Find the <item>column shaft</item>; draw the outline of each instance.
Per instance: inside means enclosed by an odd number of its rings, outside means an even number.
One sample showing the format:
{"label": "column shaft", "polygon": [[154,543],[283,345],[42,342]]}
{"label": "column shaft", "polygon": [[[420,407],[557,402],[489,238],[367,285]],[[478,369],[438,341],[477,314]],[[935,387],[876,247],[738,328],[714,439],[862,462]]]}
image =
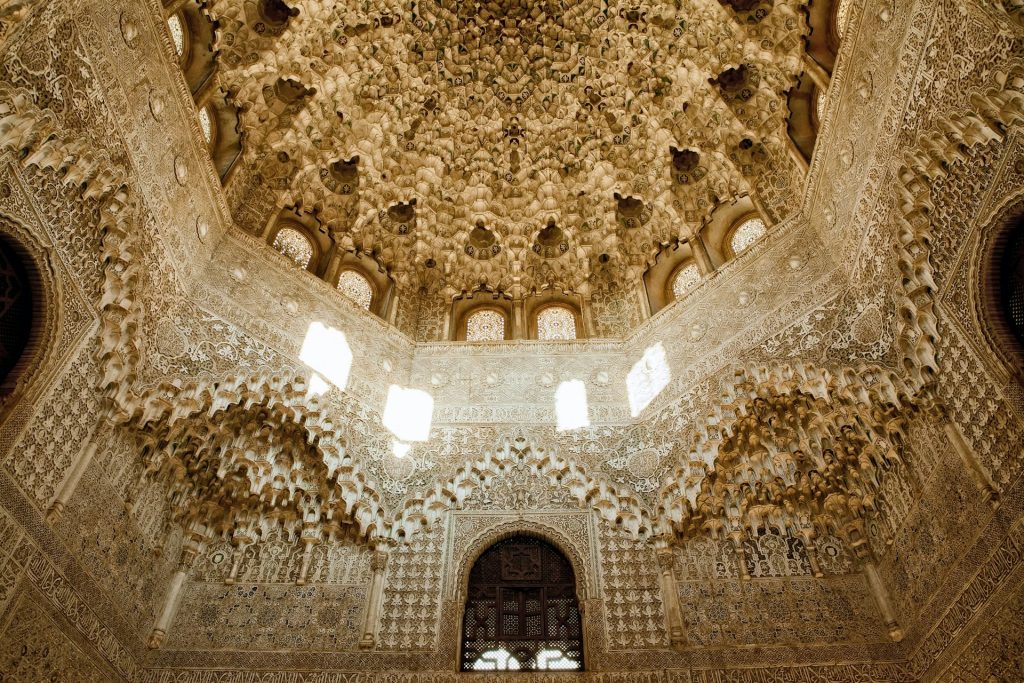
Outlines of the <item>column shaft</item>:
{"label": "column shaft", "polygon": [[889,637],[897,643],[903,639],[904,633],[897,620],[886,587],[882,581],[875,564],[872,560],[866,559],[863,563],[862,567],[870,589],[889,631]]}
{"label": "column shaft", "polygon": [[944,431],[951,444],[956,451],[982,493],[983,499],[994,508],[999,508],[999,497],[971,448],[966,441],[957,425],[947,416],[944,419]]}
{"label": "column shaft", "polygon": [[150,649],[155,649],[160,647],[165,638],[180,599],[181,592],[186,576],[185,568],[179,568],[172,577],[165,600],[163,608],[151,634],[148,645]]}
{"label": "column shaft", "polygon": [[73,465],[70,473],[63,483],[56,497],[47,511],[46,518],[50,524],[56,524],[61,518],[65,508],[77,487],[82,477],[98,450],[98,445],[94,442],[95,431],[90,435],[88,444]]}
{"label": "column shaft", "polygon": [[659,577],[671,645],[684,644],[686,640],[684,624],[674,571],[675,558],[672,548],[661,548],[656,551],[660,570]]}
{"label": "column shaft", "polygon": [[371,561],[372,576],[370,592],[363,625],[363,634],[359,643],[360,649],[372,649],[375,644],[375,633],[380,610],[380,605],[382,597],[387,559],[387,553],[379,551],[374,551]]}

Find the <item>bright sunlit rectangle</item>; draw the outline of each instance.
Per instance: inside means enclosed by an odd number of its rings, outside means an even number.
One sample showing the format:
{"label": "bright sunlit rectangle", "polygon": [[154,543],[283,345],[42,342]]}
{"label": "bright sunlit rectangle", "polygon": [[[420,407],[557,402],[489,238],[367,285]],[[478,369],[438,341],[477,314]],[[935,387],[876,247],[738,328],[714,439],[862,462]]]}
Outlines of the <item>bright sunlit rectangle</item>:
{"label": "bright sunlit rectangle", "polygon": [[561,383],[555,393],[556,424],[558,431],[565,431],[590,426],[586,386],[582,380],[569,380]]}
{"label": "bright sunlit rectangle", "polygon": [[636,362],[628,374],[626,380],[627,392],[632,416],[637,417],[668,384],[671,378],[671,372],[667,362],[665,350],[660,341],[646,349],[641,359]]}
{"label": "bright sunlit rectangle", "polygon": [[385,427],[401,441],[409,442],[418,441],[425,441],[429,438],[433,409],[433,398],[429,393],[416,389],[403,388],[397,385],[390,385],[382,420]]}
{"label": "bright sunlit rectangle", "polygon": [[343,332],[319,322],[312,322],[309,326],[299,357],[301,361],[307,365],[323,378],[341,390],[346,388],[353,359],[353,355]]}

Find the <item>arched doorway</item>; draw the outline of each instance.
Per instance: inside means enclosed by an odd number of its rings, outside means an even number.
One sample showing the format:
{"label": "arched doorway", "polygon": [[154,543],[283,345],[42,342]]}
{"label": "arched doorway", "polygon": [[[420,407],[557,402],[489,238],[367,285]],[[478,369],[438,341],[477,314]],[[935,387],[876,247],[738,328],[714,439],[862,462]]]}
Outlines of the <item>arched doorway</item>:
{"label": "arched doorway", "polygon": [[477,559],[470,573],[464,614],[460,668],[464,671],[499,670],[584,670],[582,622],[576,590],[576,580],[572,565],[562,553],[549,543],[535,537],[517,536],[500,541],[489,548]]}
{"label": "arched doorway", "polygon": [[0,235],[0,396],[6,396],[13,391],[24,365],[23,359],[33,333],[33,284],[25,260],[12,241],[5,236]]}

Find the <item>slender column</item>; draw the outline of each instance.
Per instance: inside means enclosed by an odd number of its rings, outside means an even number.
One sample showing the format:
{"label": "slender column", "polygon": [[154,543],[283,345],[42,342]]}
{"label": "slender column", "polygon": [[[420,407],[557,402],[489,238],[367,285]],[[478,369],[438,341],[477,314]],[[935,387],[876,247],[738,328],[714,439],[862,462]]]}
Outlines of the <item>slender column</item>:
{"label": "slender column", "polygon": [[862,558],[862,567],[870,589],[889,630],[889,637],[895,642],[900,642],[904,637],[904,633],[896,618],[887,589],[881,579],[876,566],[871,556]]}
{"label": "slender column", "polygon": [[84,473],[95,456],[98,449],[96,438],[100,426],[107,422],[105,417],[101,417],[93,428],[87,439],[87,445],[72,466],[69,474],[62,484],[55,498],[47,511],[46,518],[51,525],[56,524],[61,518],[65,508],[75,491]]}
{"label": "slender column", "polygon": [[715,267],[705,244],[703,240],[699,234],[694,234],[688,241],[688,243],[699,270],[703,276],[707,276],[711,274],[715,271]]}
{"label": "slender column", "polygon": [[522,299],[517,299],[513,301],[512,312],[512,330],[511,339],[526,339],[528,335],[525,316],[525,301]]}
{"label": "slender column", "polygon": [[681,606],[679,601],[676,580],[674,572],[675,558],[672,546],[663,546],[655,549],[660,570],[660,584],[670,637],[671,644],[680,645],[686,643],[685,629]]}
{"label": "slender column", "polygon": [[198,111],[209,103],[220,84],[219,73],[213,72],[200,87],[198,91],[194,94],[194,100]]}
{"label": "slender column", "polygon": [[236,581],[240,566],[241,561],[248,543],[238,543],[235,547],[232,553],[232,563],[228,577],[226,577],[224,583],[227,585],[233,585]]}
{"label": "slender column", "polygon": [[165,639],[180,600],[182,590],[188,571],[205,545],[205,536],[202,530],[193,529],[184,544],[178,566],[171,579],[165,599],[163,607],[151,633],[148,643],[149,649],[156,649],[160,647]]}
{"label": "slender column", "polygon": [[733,531],[729,535],[733,545],[736,556],[738,570],[741,580],[748,582],[751,578],[747,568],[745,554],[742,543],[742,532],[738,531]]}
{"label": "slender column", "polygon": [[275,207],[268,219],[260,236],[261,238],[266,239],[270,236],[271,232],[276,224],[284,209],[279,206]]}
{"label": "slender column", "polygon": [[814,534],[810,529],[802,529],[800,533],[804,544],[810,566],[813,573],[816,578],[822,578],[824,575],[820,567],[818,560]]}
{"label": "slender column", "polygon": [[375,635],[381,604],[385,572],[389,553],[383,548],[373,550],[371,557],[371,569],[373,573],[367,607],[363,625],[363,634],[359,643],[360,649],[372,649],[375,644]]}
{"label": "slender column", "polygon": [[296,581],[296,585],[306,585],[308,573],[311,562],[313,547],[320,542],[320,533],[319,529],[310,529],[303,533],[301,540],[304,546],[303,556],[302,556],[299,575]]}
{"label": "slender column", "polygon": [[449,341],[454,339],[454,335],[451,334],[452,330],[452,326],[454,323],[453,319],[455,312],[455,305],[450,299],[444,316],[442,333],[440,341]]}
{"label": "slender column", "polygon": [[323,278],[328,283],[333,285],[337,279],[339,273],[341,269],[342,254],[337,243],[333,241],[328,251],[327,263],[324,269]]}
{"label": "slender column", "polygon": [[233,181],[237,176],[238,169],[241,167],[241,152],[239,152],[231,162],[224,176],[221,181],[223,187],[227,190],[231,186]]}
{"label": "slender column", "polygon": [[748,195],[756,210],[759,218],[764,222],[766,228],[771,228],[773,224],[758,194],[755,190],[751,189]]}
{"label": "slender column", "polygon": [[596,336],[592,305],[592,298],[589,294],[581,297],[581,313],[585,335],[588,339]]}
{"label": "slender column", "polygon": [[826,71],[809,55],[805,53],[803,59],[805,70],[819,90],[823,92],[828,89],[830,82],[830,77]]}
{"label": "slender column", "polygon": [[809,171],[809,163],[797,146],[791,136],[787,133],[785,136],[787,150],[790,156],[802,171],[805,176]]}
{"label": "slender column", "polygon": [[943,411],[942,417],[944,430],[947,438],[959,456],[982,493],[983,498],[993,509],[997,509],[1000,504],[998,493],[994,488],[976,457],[973,451],[966,441],[956,423]]}

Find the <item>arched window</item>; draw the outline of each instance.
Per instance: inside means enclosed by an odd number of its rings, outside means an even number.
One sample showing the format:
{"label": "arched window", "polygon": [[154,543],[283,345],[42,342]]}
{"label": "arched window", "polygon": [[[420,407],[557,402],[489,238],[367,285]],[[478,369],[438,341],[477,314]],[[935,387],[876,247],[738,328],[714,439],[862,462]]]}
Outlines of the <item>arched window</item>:
{"label": "arched window", "polygon": [[738,255],[763,236],[766,231],[766,227],[762,219],[757,217],[753,217],[747,219],[738,225],[733,231],[730,238],[730,247],[734,255]]}
{"label": "arched window", "polygon": [[577,338],[576,319],[572,310],[563,306],[549,306],[542,309],[537,315],[536,323],[537,327],[537,339],[542,340],[573,340]]}
{"label": "arched window", "polygon": [[999,269],[999,293],[1004,315],[1013,335],[1020,346],[1024,348],[1024,219],[1018,219],[1011,229]]}
{"label": "arched window", "polygon": [[530,537],[514,537],[497,543],[484,552],[475,563],[470,574],[463,624],[461,667],[462,671],[503,670],[583,670],[582,621],[576,592],[575,577],[571,564],[557,549],[542,540]]}
{"label": "arched window", "polygon": [[211,114],[208,106],[200,109],[198,113],[200,127],[204,138],[207,144],[211,144],[213,140],[213,124]]}
{"label": "arched window", "polygon": [[369,311],[373,298],[373,291],[369,282],[364,276],[352,269],[347,269],[342,271],[339,277],[337,285],[338,291],[364,309]]}
{"label": "arched window", "polygon": [[169,29],[176,54],[179,60],[183,60],[186,49],[186,37],[182,19],[179,14],[174,14],[167,18],[168,29]]}
{"label": "arched window", "polygon": [[700,281],[701,277],[699,269],[694,262],[684,263],[673,276],[671,288],[675,299],[679,300]]}
{"label": "arched window", "polygon": [[0,238],[0,395],[6,394],[14,388],[16,378],[11,375],[28,346],[33,327],[33,287],[23,259],[11,246],[6,239]]}
{"label": "arched window", "polygon": [[500,341],[505,339],[505,316],[498,311],[491,309],[483,309],[470,314],[466,320],[466,341]]}
{"label": "arched window", "polygon": [[291,260],[301,268],[308,268],[313,255],[313,247],[309,239],[300,231],[292,228],[284,227],[278,231],[273,242],[273,248]]}

